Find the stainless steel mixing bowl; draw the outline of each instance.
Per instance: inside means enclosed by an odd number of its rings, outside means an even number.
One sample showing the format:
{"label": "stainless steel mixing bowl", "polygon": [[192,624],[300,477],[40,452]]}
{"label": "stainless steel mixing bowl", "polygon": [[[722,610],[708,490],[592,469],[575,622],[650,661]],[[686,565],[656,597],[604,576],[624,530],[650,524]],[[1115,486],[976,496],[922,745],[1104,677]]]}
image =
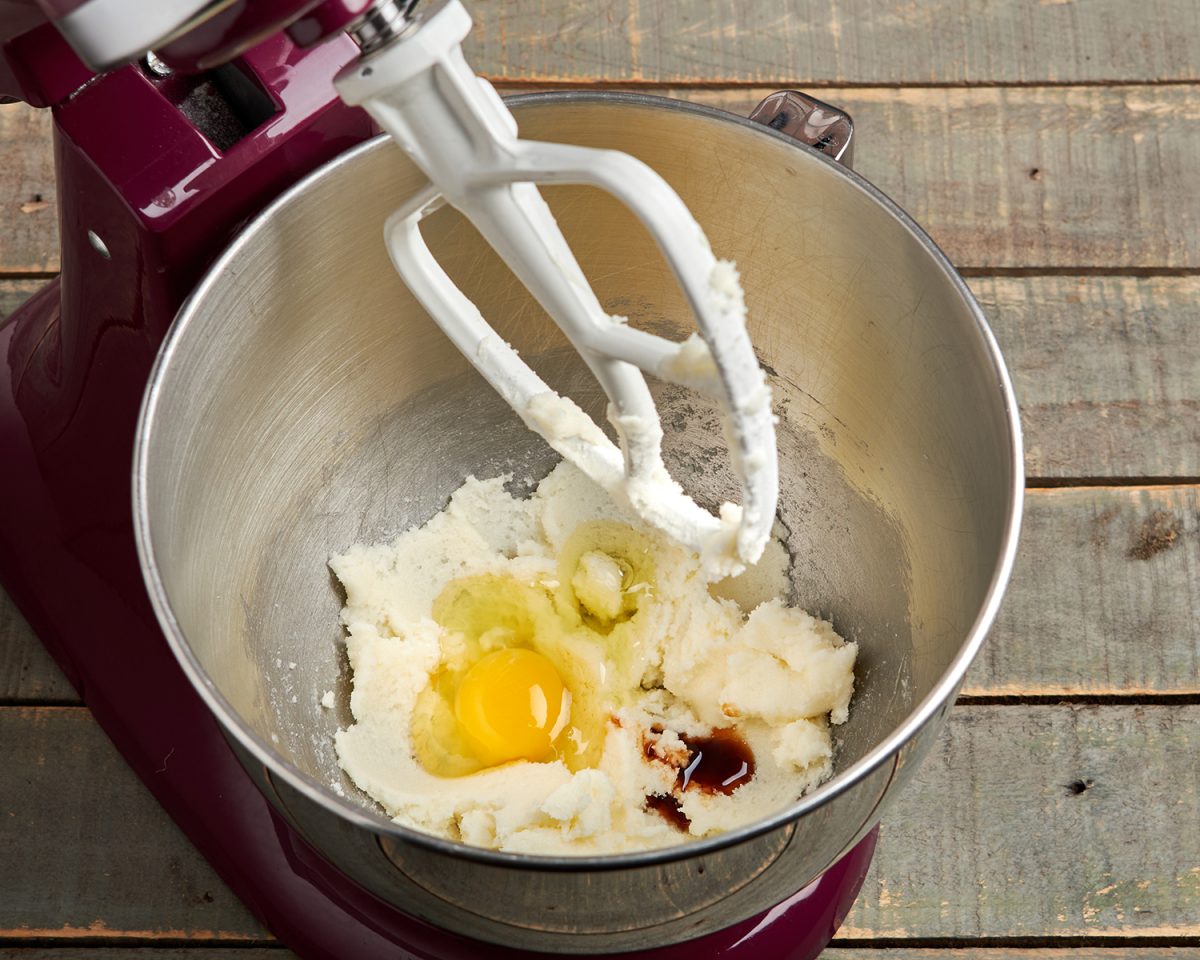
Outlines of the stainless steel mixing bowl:
{"label": "stainless steel mixing bowl", "polygon": [[[381,541],[433,515],[468,474],[539,478],[555,458],[488,387],[419,308],[390,267],[381,238],[384,218],[422,179],[390,142],[366,143],[304,180],[254,220],[202,282],[176,321],[151,379],[140,429],[134,477],[138,537],[147,581],[169,641],[249,770],[276,805],[327,859],[385,899],[424,919],[484,940],[563,954],[655,946],[717,930],[777,903],[815,877],[878,821],[885,801],[932,743],[995,614],[1013,560],[1022,494],[1021,450],[1015,404],[1003,363],[978,307],[943,255],[899,209],[870,185],[814,150],[735,116],[667,100],[607,94],[521,97],[514,105],[524,136],[621,149],[642,158],[666,177],[702,222],[718,255],[737,260],[747,294],[753,342],[770,373],[779,419],[782,521],[794,562],[795,600],[828,617],[861,647],[851,719],[837,730],[836,777],[767,821],[678,848],[604,858],[554,859],[482,851],[427,837],[389,822],[339,771],[332,744],[335,728],[350,723],[349,687],[338,619],[341,596],[325,564],[329,555],[359,541]],[[585,188],[554,187],[544,191],[604,305],[636,323],[680,339],[691,330],[690,315],[649,239],[615,201]],[[466,293],[545,378],[602,421],[603,398],[579,358],[481,239],[453,211],[443,210],[424,223],[431,247]],[[736,491],[712,409],[678,390],[658,387],[670,466],[690,492],[709,505]],[[328,689],[336,690],[335,710],[317,705]]]}

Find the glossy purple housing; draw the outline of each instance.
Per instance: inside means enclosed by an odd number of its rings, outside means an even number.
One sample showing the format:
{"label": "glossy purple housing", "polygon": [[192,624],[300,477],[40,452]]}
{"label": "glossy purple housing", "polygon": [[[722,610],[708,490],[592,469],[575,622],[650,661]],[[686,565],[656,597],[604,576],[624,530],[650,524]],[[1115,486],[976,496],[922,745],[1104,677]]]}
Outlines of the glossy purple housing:
{"label": "glossy purple housing", "polygon": [[[172,68],[187,72],[206,70],[226,62],[259,41],[278,32],[298,18],[303,18],[304,22],[299,29],[300,42],[295,34],[291,38],[308,46],[328,36],[351,21],[368,3],[364,0],[357,3],[333,0],[323,3],[319,0],[234,0],[217,12],[178,37],[156,49],[155,53]],[[320,36],[315,36],[314,24],[319,24]]]}
{"label": "glossy purple housing", "polygon": [[44,21],[38,9],[29,2],[0,10],[0,102],[20,100],[36,107],[51,106],[63,100],[89,80],[93,74],[81,61],[51,24]]}

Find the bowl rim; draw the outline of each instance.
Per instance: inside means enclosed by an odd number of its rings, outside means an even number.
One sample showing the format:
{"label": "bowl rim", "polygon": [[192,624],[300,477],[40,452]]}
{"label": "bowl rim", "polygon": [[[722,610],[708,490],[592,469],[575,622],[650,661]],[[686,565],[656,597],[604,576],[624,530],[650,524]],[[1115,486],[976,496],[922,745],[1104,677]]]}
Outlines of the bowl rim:
{"label": "bowl rim", "polygon": [[[209,268],[181,306],[165,336],[147,382],[136,430],[132,490],[135,540],[141,569],[155,614],[172,651],[193,686],[229,734],[269,772],[324,810],[367,830],[451,856],[490,865],[533,870],[571,872],[627,869],[664,864],[714,853],[783,828],[838,796],[899,755],[928,723],[944,715],[996,617],[1015,562],[1024,498],[1023,447],[1015,393],[997,342],[978,303],[944,253],[916,222],[882,191],[843,164],[789,136],[740,115],[701,104],[648,94],[605,91],[553,91],[512,96],[505,100],[513,108],[551,103],[666,109],[739,126],[755,136],[778,140],[832,168],[848,185],[882,206],[917,241],[966,306],[988,359],[1005,415],[1011,472],[1001,545],[983,603],[958,651],[938,681],[895,729],[862,757],[789,806],[765,818],[718,835],[655,849],[603,855],[557,856],[496,851],[433,836],[375,814],[300,770],[244,723],[207,674],[180,629],[158,572],[148,517],[147,461],[150,454],[150,429],[162,395],[164,375],[194,312],[267,221],[320,179],[391,142],[387,133],[358,144],[304,176],[251,218]],[[880,803],[846,842],[838,857],[877,822]]]}

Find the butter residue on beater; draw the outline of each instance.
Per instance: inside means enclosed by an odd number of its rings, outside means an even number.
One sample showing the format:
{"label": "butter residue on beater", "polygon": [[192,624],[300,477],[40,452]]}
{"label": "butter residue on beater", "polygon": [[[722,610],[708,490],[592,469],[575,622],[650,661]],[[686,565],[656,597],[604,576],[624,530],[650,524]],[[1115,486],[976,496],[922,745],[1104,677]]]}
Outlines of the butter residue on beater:
{"label": "butter residue on beater", "polygon": [[[638,364],[662,378],[721,401],[733,465],[743,482],[742,503],[722,502],[714,514],[698,506],[668,471],[662,457],[663,430],[657,412],[631,381],[615,380],[605,386],[610,398],[606,417],[619,436],[619,446],[570,398],[553,391],[522,365],[512,347],[492,330],[477,342],[473,361],[529,427],[621,504],[632,509],[643,521],[700,554],[702,568],[709,580],[732,576],[757,562],[768,541],[776,503],[777,484],[771,388],[748,346],[746,302],[738,271],[733,261],[715,260],[700,295],[709,319],[704,335],[695,333],[657,353],[667,342],[643,333],[656,346]],[[608,317],[616,330],[627,326],[629,318],[613,314]]]}
{"label": "butter residue on beater", "polygon": [[[831,725],[847,720],[857,646],[840,638],[830,624],[784,604],[788,555],[774,540],[759,563],[741,576],[709,585],[697,556],[653,530],[568,463],[557,466],[526,500],[505,492],[506,477],[466,481],[442,512],[388,544],[355,546],[329,561],[348,597],[342,613],[353,676],[352,725],[336,734],[338,760],[354,782],[397,822],[442,837],[504,851],[558,855],[614,853],[667,846],[752,823],[789,805],[832,773]],[[468,685],[479,696],[479,673],[502,650],[527,651],[535,674],[553,671],[567,691],[560,704],[535,703],[533,711],[544,724],[548,753],[517,747],[538,758],[494,763],[496,753],[481,752],[458,694]],[[714,759],[720,738],[736,739],[754,758],[724,787],[705,789],[700,776],[706,742]]]}

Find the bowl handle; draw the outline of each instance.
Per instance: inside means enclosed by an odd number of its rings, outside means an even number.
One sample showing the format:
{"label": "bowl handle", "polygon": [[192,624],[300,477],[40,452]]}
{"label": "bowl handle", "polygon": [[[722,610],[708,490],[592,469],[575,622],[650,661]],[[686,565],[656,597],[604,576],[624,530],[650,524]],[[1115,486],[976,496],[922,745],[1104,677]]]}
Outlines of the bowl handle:
{"label": "bowl handle", "polygon": [[761,101],[748,116],[750,120],[761,123],[825,153],[833,159],[849,167],[852,163],[853,143],[853,121],[846,112],[798,91],[785,90],[773,93]]}

